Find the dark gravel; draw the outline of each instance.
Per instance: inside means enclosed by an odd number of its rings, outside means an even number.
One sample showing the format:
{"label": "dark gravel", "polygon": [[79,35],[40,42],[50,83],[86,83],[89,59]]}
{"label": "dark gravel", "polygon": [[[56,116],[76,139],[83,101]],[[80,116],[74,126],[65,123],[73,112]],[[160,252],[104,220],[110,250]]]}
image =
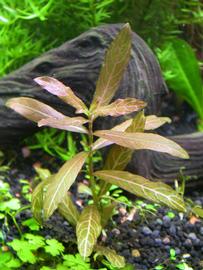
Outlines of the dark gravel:
{"label": "dark gravel", "polygon": [[[167,214],[169,209],[160,206],[154,215],[147,215],[145,221],[140,222],[141,219],[138,213],[136,213],[133,220],[123,222],[123,215],[115,216],[108,226],[106,231],[107,237],[101,237],[103,244],[108,245],[124,256],[128,262],[134,265],[135,269],[140,270],[149,270],[153,269],[160,264],[168,265],[163,269],[176,269],[175,264],[181,261],[183,257],[187,257],[185,260],[189,266],[196,270],[203,270],[203,221],[198,221],[193,224],[190,223],[190,218],[186,216],[182,217],[174,211],[175,217],[170,219]],[[39,232],[47,238],[56,238],[64,243],[67,248],[70,244],[70,252],[76,252],[75,235],[73,228],[62,218],[56,213],[46,224],[44,228]],[[13,195],[20,192],[19,179],[28,179],[32,180],[35,174],[33,167],[32,169],[33,161],[28,159],[23,159],[19,162],[13,163],[12,169],[7,172],[5,177],[11,186]],[[190,196],[196,204],[203,206],[203,192],[193,192]],[[10,231],[7,231],[7,240],[11,241],[14,237],[18,237],[18,233],[13,225]],[[176,261],[173,262],[169,260],[169,253],[171,248],[175,249],[176,253]],[[27,210],[18,217],[19,221],[28,218],[32,214]],[[43,166],[51,161],[44,158],[41,162]],[[71,189],[75,194],[76,185]]]}
{"label": "dark gravel", "polygon": [[[169,267],[163,269],[178,269],[174,267],[176,263],[180,262],[183,257],[188,257],[186,261],[193,269],[202,270],[203,268],[203,221],[199,220],[195,224],[191,224],[189,217],[185,216],[182,219],[179,214],[174,211],[175,217],[171,219],[167,215],[169,209],[162,207],[158,209],[158,210],[155,216],[150,215],[145,223],[136,224],[136,217],[131,222],[127,221],[121,224],[119,216],[114,220],[118,225],[117,229],[108,230],[106,243],[117,250],[128,259],[128,261],[134,265],[135,269],[144,270],[154,269],[155,266],[166,263]],[[177,259],[174,263],[169,261],[170,251],[172,248],[176,251]],[[203,207],[203,198],[199,193],[191,194],[191,198],[200,200]],[[133,253],[140,255],[132,257]]]}

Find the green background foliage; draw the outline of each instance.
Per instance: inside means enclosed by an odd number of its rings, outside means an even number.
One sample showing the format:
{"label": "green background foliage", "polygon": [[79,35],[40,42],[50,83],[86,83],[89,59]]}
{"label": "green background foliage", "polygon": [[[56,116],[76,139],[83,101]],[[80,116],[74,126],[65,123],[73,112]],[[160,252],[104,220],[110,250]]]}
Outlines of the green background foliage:
{"label": "green background foliage", "polygon": [[104,23],[130,22],[132,29],[140,35],[149,44],[151,48],[161,47],[164,42],[178,35],[183,37],[197,49],[199,58],[201,55],[202,39],[203,31],[202,27],[203,17],[202,4],[200,0],[182,0],[178,1],[174,0],[102,0],[99,1],[95,0],[56,0],[24,0],[20,1],[16,0],[1,0],[0,5],[0,52],[1,56],[0,65],[0,76],[9,73],[48,49],[55,47],[72,38],[78,35],[91,27]]}

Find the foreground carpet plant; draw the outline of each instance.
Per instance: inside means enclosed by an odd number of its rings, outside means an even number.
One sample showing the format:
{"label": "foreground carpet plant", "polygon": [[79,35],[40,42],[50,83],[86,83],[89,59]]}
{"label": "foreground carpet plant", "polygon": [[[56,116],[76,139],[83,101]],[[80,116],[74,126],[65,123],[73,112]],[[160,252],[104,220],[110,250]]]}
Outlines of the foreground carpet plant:
{"label": "foreground carpet plant", "polygon": [[[100,235],[103,228],[111,217],[116,206],[113,200],[107,205],[103,199],[112,184],[124,189],[136,195],[158,203],[166,205],[181,212],[185,212],[185,205],[182,197],[169,186],[161,182],[152,182],[138,175],[123,171],[130,160],[134,150],[145,149],[166,153],[181,158],[188,158],[186,151],[174,142],[156,134],[144,131],[152,130],[171,120],[165,117],[145,116],[142,110],[147,104],[143,101],[133,98],[118,99],[111,103],[130,58],[131,48],[131,31],[127,23],[111,44],[106,54],[97,83],[93,100],[89,109],[74,93],[70,88],[54,78],[43,76],[34,80],[45,89],[76,109],[76,114],[81,114],[85,116],[68,117],[49,106],[34,99],[25,97],[9,99],[7,106],[13,109],[28,119],[38,123],[38,126],[47,126],[69,131],[87,134],[89,141],[88,150],[77,154],[60,168],[58,172],[40,183],[34,190],[32,198],[32,209],[34,217],[41,223],[47,220],[57,209],[72,225],[76,226],[76,232],[79,252],[84,259],[94,252],[98,255],[105,256],[114,266],[120,268],[125,266],[125,259],[117,254],[114,250],[97,244],[97,239]],[[93,199],[93,204],[85,206],[80,214],[67,192],[77,177],[86,161],[88,165],[89,185]],[[129,114],[134,112],[138,112],[134,118],[125,121],[109,130],[101,130],[93,131],[93,124],[96,118],[108,116],[116,117]],[[94,172],[93,155],[98,149],[114,144],[108,154],[103,170]],[[100,138],[95,140],[95,136]]]}

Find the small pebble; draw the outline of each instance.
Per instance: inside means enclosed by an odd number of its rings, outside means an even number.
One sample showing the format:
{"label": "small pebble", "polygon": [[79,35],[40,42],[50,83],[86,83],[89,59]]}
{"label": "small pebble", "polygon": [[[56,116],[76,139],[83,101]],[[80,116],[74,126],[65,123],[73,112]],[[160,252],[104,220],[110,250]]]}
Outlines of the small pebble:
{"label": "small pebble", "polygon": [[145,226],[142,228],[142,233],[145,235],[151,235],[152,233],[152,231],[149,227]]}
{"label": "small pebble", "polygon": [[157,220],[156,218],[156,224],[162,225],[163,223],[163,221],[162,220],[158,218]]}
{"label": "small pebble", "polygon": [[169,244],[170,242],[170,238],[166,236],[163,240],[164,245],[165,244]]}
{"label": "small pebble", "polygon": [[192,243],[191,239],[186,239],[183,245],[186,247],[192,247]]}
{"label": "small pebble", "polygon": [[139,250],[137,249],[133,249],[132,252],[131,252],[133,257],[140,257],[141,255]]}
{"label": "small pebble", "polygon": [[156,245],[161,246],[162,242],[161,238],[157,238],[153,241],[155,241]]}
{"label": "small pebble", "polygon": [[116,228],[115,227],[112,231],[113,234],[116,235],[120,235],[120,230]]}
{"label": "small pebble", "polygon": [[188,236],[188,238],[192,240],[196,240],[197,238],[196,234],[194,233],[189,233]]}
{"label": "small pebble", "polygon": [[155,230],[152,232],[152,236],[156,238],[157,237],[160,235],[160,231],[159,230]]}
{"label": "small pebble", "polygon": [[176,227],[173,225],[171,225],[169,229],[170,234],[173,236],[177,235],[176,234]]}

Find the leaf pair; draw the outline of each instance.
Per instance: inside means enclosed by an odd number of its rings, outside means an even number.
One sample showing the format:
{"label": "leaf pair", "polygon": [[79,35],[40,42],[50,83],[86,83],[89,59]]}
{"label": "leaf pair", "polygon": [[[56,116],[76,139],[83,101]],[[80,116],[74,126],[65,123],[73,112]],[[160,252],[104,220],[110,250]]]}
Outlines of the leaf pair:
{"label": "leaf pair", "polygon": [[83,126],[82,125],[88,121],[84,118],[82,117],[70,117],[66,116],[47,105],[34,99],[25,97],[20,97],[22,98],[14,98],[9,100],[6,105],[25,117],[26,118],[37,123],[39,127],[44,126],[48,126],[64,130],[68,130],[70,131],[83,133],[87,133],[87,129]]}

